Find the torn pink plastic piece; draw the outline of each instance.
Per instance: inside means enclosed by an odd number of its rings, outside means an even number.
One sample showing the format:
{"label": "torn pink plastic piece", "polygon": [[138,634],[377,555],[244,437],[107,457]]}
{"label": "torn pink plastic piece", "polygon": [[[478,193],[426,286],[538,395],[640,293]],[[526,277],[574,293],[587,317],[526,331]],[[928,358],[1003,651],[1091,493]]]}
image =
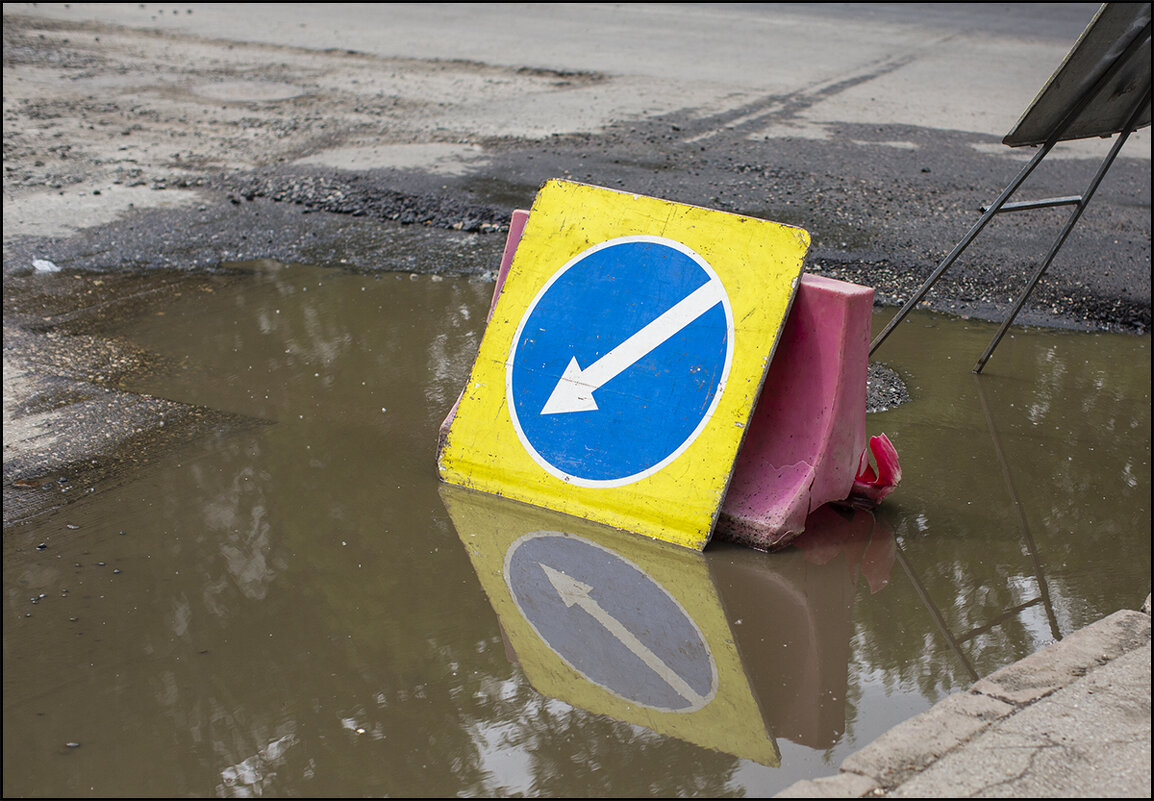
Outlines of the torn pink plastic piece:
{"label": "torn pink plastic piece", "polygon": [[[875,506],[891,493],[900,481],[902,474],[896,449],[886,435],[882,435],[870,437],[868,451],[863,451],[849,500],[855,505],[870,507]],[[871,451],[877,469],[869,463]]]}

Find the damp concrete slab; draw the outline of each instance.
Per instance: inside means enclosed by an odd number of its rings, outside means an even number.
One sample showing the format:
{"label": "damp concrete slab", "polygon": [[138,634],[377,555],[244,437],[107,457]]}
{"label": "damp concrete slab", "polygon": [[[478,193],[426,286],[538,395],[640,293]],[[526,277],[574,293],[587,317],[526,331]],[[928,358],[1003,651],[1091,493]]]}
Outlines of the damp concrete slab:
{"label": "damp concrete slab", "polygon": [[1123,609],[975,683],[968,691],[948,697],[924,713],[902,723],[844,761],[837,775],[795,783],[775,797],[1149,797],[1151,770],[1151,633],[1148,598],[1141,612]]}

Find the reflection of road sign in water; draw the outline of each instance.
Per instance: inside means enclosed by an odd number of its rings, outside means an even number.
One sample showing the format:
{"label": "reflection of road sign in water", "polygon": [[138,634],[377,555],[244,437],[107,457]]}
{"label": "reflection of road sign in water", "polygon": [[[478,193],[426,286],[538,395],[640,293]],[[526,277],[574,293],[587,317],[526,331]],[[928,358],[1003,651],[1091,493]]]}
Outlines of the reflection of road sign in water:
{"label": "reflection of road sign in water", "polygon": [[664,238],[635,236],[614,239],[584,251],[561,268],[537,295],[520,325],[509,358],[507,397],[514,426],[529,452],[545,470],[568,481],[589,486],[612,486],[632,482],[659,469],[684,450],[707,422],[724,387],[732,355],[733,324],[728,300],[719,278],[702,258],[682,244]]}
{"label": "reflection of road sign in water", "polygon": [[589,713],[652,730],[660,734],[769,765],[778,765],[780,756],[735,645],[735,631],[726,616],[707,559],[687,549],[673,548],[558,512],[448,485],[440,489],[453,525],[500,622],[505,640],[530,685],[540,694]]}
{"label": "reflection of road sign in water", "polygon": [[717,672],[713,657],[700,630],[681,605],[668,592],[631,562],[585,539],[561,533],[541,532],[520,537],[507,551],[504,577],[518,608],[545,644],[586,679],[627,701],[663,711],[693,712],[707,705],[717,690]]}

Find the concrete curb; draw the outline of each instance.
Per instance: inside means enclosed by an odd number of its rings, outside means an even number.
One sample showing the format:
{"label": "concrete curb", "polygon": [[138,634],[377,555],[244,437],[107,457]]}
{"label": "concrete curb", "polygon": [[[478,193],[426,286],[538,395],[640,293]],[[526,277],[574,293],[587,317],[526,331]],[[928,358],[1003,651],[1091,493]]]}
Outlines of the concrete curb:
{"label": "concrete curb", "polygon": [[[1078,787],[1091,786],[1093,795],[1150,795],[1150,596],[1140,611],[1119,611],[977,682],[968,691],[945,698],[929,710],[901,724],[845,759],[837,775],[794,783],[775,798],[836,797],[998,795],[1004,797],[1079,795]],[[1064,762],[1047,770],[1041,752],[1051,752]]]}

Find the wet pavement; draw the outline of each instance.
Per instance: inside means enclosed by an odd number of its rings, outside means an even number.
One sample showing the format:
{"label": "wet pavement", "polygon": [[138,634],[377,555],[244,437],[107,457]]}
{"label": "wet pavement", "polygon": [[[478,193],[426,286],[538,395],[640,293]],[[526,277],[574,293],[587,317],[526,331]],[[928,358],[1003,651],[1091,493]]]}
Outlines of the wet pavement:
{"label": "wet pavement", "polygon": [[1016,798],[1063,797],[1147,797],[1150,786],[1151,728],[1150,705],[1151,657],[1150,596],[1139,611],[1117,612],[1036,653],[977,682],[969,691],[948,697],[928,711],[901,724],[845,760],[838,775],[799,782],[774,797],[993,797]]}

